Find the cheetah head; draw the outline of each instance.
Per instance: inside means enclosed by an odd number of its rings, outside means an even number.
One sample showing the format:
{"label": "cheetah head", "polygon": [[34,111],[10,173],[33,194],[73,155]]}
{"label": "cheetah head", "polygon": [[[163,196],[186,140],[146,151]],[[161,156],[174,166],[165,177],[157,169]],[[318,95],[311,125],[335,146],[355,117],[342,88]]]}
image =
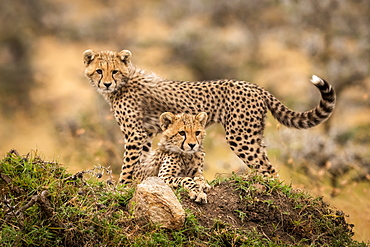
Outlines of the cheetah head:
{"label": "cheetah head", "polygon": [[118,52],[105,51],[95,52],[92,50],[86,50],[83,54],[84,63],[86,67],[85,72],[86,77],[90,80],[91,84],[101,93],[111,93],[122,87],[125,83],[128,76],[131,65],[131,52],[127,50],[123,50],[117,53]]}
{"label": "cheetah head", "polygon": [[203,148],[203,142],[205,135],[205,127],[207,120],[207,114],[203,112],[196,115],[182,114],[175,115],[169,112],[166,112],[160,115],[160,124],[163,131],[163,135],[161,144],[167,149],[177,152],[193,153],[198,151]]}

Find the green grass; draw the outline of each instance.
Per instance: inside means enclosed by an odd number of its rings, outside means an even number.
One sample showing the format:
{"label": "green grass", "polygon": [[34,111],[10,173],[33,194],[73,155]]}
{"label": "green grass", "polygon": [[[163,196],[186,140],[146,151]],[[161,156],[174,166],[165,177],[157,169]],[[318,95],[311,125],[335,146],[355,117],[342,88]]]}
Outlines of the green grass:
{"label": "green grass", "polygon": [[[135,190],[121,186],[114,186],[109,179],[101,181],[93,177],[100,176],[102,168],[95,168],[89,171],[73,176],[55,162],[45,162],[35,154],[21,157],[15,153],[11,153],[1,161],[1,177],[8,177],[7,181],[1,180],[1,206],[4,210],[0,211],[1,224],[2,228],[0,242],[0,246],[24,246],[28,245],[43,246],[55,246],[55,243],[66,244],[70,246],[79,246],[86,241],[93,241],[97,243],[119,243],[126,239],[123,228],[119,225],[131,220],[128,214],[124,209]],[[40,204],[40,199],[43,192],[48,194],[44,198],[48,205]]]}
{"label": "green grass", "polygon": [[[215,220],[213,226],[207,228],[202,226],[192,211],[186,208],[186,218],[184,228],[180,230],[167,230],[150,223],[143,223],[136,220],[126,207],[134,192],[134,188],[128,186],[118,185],[112,179],[110,170],[103,167],[95,167],[89,170],[73,174],[67,173],[65,168],[61,166],[56,162],[46,162],[35,153],[22,157],[14,151],[7,154],[5,158],[0,161],[0,223],[0,246],[289,246],[281,241],[268,238],[255,229],[236,228],[219,220]],[[231,178],[214,180],[213,185],[231,181],[244,200],[255,202],[258,194],[273,195],[275,192],[297,201],[297,208],[301,209],[308,206],[303,203],[309,196],[305,195],[298,195],[292,191],[291,187],[272,179],[265,179],[258,176],[251,177],[247,180],[234,174]],[[366,246],[353,241],[349,238],[343,238],[332,246],[340,246],[344,243],[348,246]],[[320,227],[332,228],[335,235],[335,226],[331,225],[330,220],[331,216],[327,216],[317,223]],[[268,199],[261,201],[269,207],[279,207],[274,200]],[[297,220],[294,224],[299,227],[307,222]],[[265,190],[250,185],[261,183]],[[243,211],[237,211],[241,218],[246,216]],[[175,192],[179,198],[183,192],[181,189]]]}

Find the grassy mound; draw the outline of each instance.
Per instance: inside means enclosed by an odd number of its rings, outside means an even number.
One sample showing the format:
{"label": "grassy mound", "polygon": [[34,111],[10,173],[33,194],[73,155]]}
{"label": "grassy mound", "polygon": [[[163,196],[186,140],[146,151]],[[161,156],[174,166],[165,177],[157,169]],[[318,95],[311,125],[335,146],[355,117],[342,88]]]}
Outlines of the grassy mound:
{"label": "grassy mound", "polygon": [[367,246],[351,239],[352,233],[351,226],[346,223],[344,213],[330,209],[320,198],[312,198],[307,194],[294,190],[278,181],[255,176],[243,177],[234,175],[230,178],[213,181],[214,188],[209,194],[209,203],[204,205],[197,204],[189,200],[186,194],[181,189],[176,191],[186,211],[187,215],[184,228],[178,231],[167,230],[133,217],[126,207],[134,192],[134,188],[116,185],[112,179],[110,170],[103,167],[98,167],[72,175],[56,162],[46,162],[35,154],[30,154],[22,157],[15,151],[10,151],[0,163],[0,217],[1,221],[0,246],[176,246],[305,246]]}

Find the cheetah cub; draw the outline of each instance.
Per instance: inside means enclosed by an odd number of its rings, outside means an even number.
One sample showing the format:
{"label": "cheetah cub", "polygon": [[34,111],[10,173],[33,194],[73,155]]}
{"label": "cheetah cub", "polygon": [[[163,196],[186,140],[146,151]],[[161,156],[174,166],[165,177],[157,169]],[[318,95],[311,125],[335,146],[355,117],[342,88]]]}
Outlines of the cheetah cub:
{"label": "cheetah cub", "polygon": [[206,183],[203,173],[204,158],[205,154],[203,150],[203,142],[205,135],[205,127],[207,119],[207,114],[203,112],[196,115],[184,114],[175,115],[169,112],[166,112],[160,115],[160,126],[163,131],[162,137],[155,152],[153,153],[137,167],[134,168],[134,178],[140,181],[151,176],[158,176],[167,184],[175,188],[182,185],[189,193],[190,198],[200,203],[207,203],[207,197],[206,192],[212,187]]}

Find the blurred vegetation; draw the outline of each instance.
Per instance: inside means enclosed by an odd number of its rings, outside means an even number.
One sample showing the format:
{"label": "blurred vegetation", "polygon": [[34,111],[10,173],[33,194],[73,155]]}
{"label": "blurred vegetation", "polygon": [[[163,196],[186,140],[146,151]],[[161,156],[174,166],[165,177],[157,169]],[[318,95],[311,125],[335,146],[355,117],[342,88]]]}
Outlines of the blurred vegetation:
{"label": "blurred vegetation", "polygon": [[[132,0],[125,1],[111,0],[54,0],[5,0],[0,9],[0,150],[2,154],[13,148],[26,152],[36,148],[68,165],[71,172],[98,164],[110,165],[115,174],[119,173],[123,142],[122,136],[115,122],[110,115],[108,106],[83,77],[82,52],[87,49],[132,50],[134,63],[167,78],[183,80],[199,80],[223,78],[241,79],[254,82],[266,88],[292,109],[299,111],[304,111],[316,105],[319,99],[317,91],[308,81],[312,74],[316,74],[332,82],[338,95],[338,105],[332,117],[320,127],[304,132],[282,128],[271,118],[267,122],[266,140],[271,160],[285,178],[290,180],[293,175],[297,184],[303,183],[309,188],[330,185],[330,195],[337,195],[360,182],[367,183],[360,193],[368,193],[370,133],[370,77],[369,73],[370,63],[370,1],[364,0],[353,1],[331,0],[296,1],[292,0],[276,1],[233,1],[189,0],[186,4],[178,0],[158,0],[154,1]],[[216,125],[208,135],[206,176],[214,178],[214,174],[243,169],[224,143],[222,131]],[[364,230],[359,238],[370,239],[370,230]],[[300,180],[296,172],[308,178]],[[363,224],[370,225],[370,217]],[[368,205],[369,201],[363,201],[361,205]]]}

